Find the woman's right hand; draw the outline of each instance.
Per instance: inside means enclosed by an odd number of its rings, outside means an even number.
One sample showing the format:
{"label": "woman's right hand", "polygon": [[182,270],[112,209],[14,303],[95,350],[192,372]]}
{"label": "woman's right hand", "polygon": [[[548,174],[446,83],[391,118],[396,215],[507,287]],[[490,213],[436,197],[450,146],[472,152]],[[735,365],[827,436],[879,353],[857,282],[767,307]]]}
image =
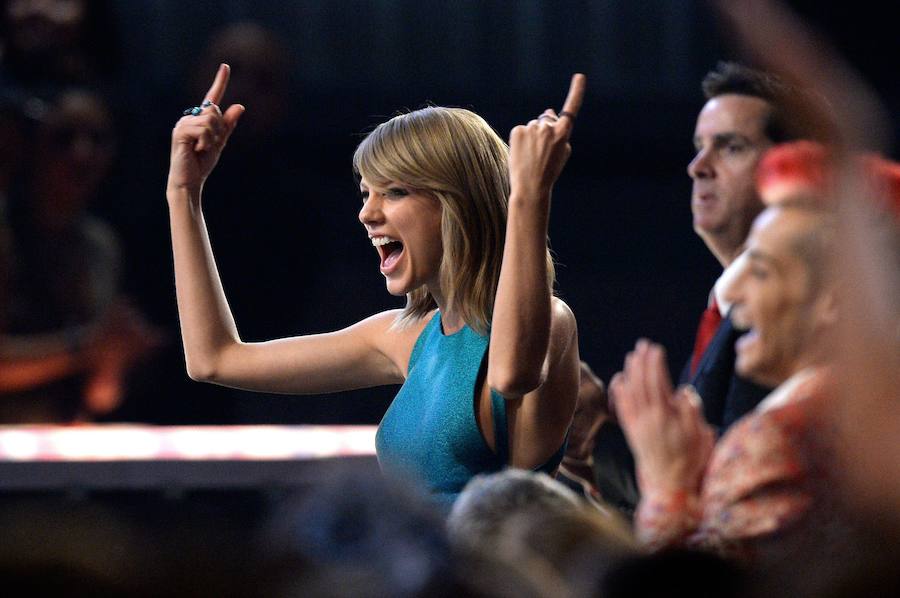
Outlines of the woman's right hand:
{"label": "woman's right hand", "polygon": [[221,64],[212,84],[206,95],[204,103],[210,102],[198,115],[185,115],[176,124],[173,130],[169,174],[167,188],[168,193],[185,190],[197,198],[204,183],[216,164],[223,148],[234,129],[245,108],[239,104],[232,105],[223,113],[217,105],[226,90],[230,74],[230,67],[226,64]]}
{"label": "woman's right hand", "polygon": [[562,109],[558,115],[553,109],[547,109],[537,118],[532,120],[526,125],[520,125],[513,128],[510,135],[509,169],[511,198],[516,196],[534,198],[549,199],[550,192],[571,153],[569,141],[576,117],[582,104],[586,83],[584,74],[576,73],[572,78],[569,91]]}

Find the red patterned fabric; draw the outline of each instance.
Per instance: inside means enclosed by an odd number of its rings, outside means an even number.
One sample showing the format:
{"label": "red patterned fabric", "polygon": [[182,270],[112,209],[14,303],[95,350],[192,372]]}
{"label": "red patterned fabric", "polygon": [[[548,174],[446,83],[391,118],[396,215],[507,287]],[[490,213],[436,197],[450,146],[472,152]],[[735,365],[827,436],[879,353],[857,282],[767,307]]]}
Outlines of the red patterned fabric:
{"label": "red patterned fabric", "polygon": [[817,499],[817,490],[827,477],[827,427],[822,417],[827,375],[821,370],[816,370],[789,388],[778,388],[755,410],[737,422],[718,443],[709,462],[699,494],[683,493],[642,497],[636,516],[636,531],[641,541],[653,548],[681,545],[712,549],[732,556],[754,558],[754,545],[790,530],[809,513]]}

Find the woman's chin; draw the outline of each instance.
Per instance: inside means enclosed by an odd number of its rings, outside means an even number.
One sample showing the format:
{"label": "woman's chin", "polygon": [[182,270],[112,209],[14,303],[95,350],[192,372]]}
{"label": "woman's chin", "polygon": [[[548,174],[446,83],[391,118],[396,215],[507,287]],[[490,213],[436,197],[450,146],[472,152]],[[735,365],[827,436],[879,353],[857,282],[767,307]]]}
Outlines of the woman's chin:
{"label": "woman's chin", "polygon": [[398,297],[402,297],[407,295],[412,289],[409,289],[408,286],[399,281],[393,281],[389,279],[386,282],[386,289],[390,295]]}

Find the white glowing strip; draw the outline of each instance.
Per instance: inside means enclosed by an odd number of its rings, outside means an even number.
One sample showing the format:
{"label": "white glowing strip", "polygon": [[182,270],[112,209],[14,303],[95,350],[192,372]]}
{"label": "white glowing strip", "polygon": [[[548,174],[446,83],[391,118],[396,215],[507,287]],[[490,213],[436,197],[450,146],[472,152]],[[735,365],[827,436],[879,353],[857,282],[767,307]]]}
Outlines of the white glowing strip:
{"label": "white glowing strip", "polygon": [[110,429],[92,433],[87,430],[75,428],[68,428],[48,432],[48,443],[53,452],[64,460],[129,460],[152,459],[160,453],[161,441],[158,434],[142,429]]}
{"label": "white glowing strip", "polygon": [[94,461],[149,460],[282,460],[374,455],[375,426],[214,426],[168,427],[113,425],[67,427],[43,426],[0,426],[0,461]]}
{"label": "white glowing strip", "polygon": [[36,434],[24,431],[16,431],[14,430],[0,433],[0,454],[4,459],[16,461],[23,460],[25,461],[38,459],[40,455],[40,439]]}

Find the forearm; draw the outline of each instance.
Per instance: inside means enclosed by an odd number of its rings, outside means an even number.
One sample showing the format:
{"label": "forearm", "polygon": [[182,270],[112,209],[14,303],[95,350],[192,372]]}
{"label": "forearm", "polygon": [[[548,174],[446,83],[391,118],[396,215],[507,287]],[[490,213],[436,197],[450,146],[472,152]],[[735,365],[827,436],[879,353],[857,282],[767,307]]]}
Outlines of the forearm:
{"label": "forearm", "polygon": [[189,376],[196,379],[209,379],[216,376],[220,355],[230,346],[240,342],[236,326],[225,296],[216,266],[200,204],[199,192],[178,189],[167,192],[173,248],[177,303],[182,337]]}
{"label": "forearm", "polygon": [[7,362],[24,362],[32,360],[39,361],[48,357],[78,352],[75,350],[82,346],[92,331],[93,325],[75,326],[48,333],[0,335],[0,361]]}
{"label": "forearm", "polygon": [[0,392],[15,392],[28,389],[60,379],[83,370],[83,364],[78,355],[60,347],[53,353],[41,356],[28,356],[0,358]]}
{"label": "forearm", "polygon": [[549,345],[551,314],[551,289],[548,282],[548,272],[546,243],[549,214],[549,192],[542,202],[514,194],[510,198],[504,254],[493,315],[488,367],[489,385],[505,395],[520,396],[538,387],[544,375],[542,371]]}

